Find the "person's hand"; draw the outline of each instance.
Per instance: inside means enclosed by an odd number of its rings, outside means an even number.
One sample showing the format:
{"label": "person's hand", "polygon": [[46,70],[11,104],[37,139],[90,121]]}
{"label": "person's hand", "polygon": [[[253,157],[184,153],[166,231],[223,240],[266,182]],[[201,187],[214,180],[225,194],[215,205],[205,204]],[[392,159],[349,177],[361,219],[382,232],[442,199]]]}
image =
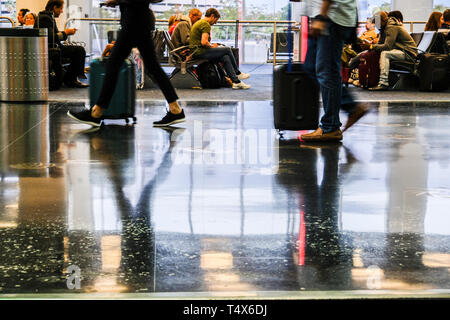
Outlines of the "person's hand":
{"label": "person's hand", "polygon": [[63,32],[65,32],[67,36],[74,35],[76,33],[77,29],[75,28],[70,28],[68,29],[67,29]]}
{"label": "person's hand", "polygon": [[106,0],[105,5],[108,7],[116,7],[114,6],[118,5],[118,1],[116,0]]}
{"label": "person's hand", "polygon": [[316,37],[317,37],[323,34],[325,31],[327,27],[327,22],[318,20],[314,20],[311,25],[310,34],[311,36]]}
{"label": "person's hand", "polygon": [[216,43],[215,43],[211,45],[212,48],[216,48],[220,45]]}

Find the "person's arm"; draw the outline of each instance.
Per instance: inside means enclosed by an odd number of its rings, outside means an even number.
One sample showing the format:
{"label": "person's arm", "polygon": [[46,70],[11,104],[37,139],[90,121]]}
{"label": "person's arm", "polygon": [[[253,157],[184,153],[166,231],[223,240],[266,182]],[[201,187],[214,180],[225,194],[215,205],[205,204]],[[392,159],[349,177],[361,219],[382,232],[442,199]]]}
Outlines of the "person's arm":
{"label": "person's arm", "polygon": [[386,36],[385,40],[383,44],[372,44],[369,49],[374,50],[379,52],[384,51],[389,51],[393,49],[395,44],[396,39],[398,34],[398,30],[396,29],[387,29],[386,32]]}
{"label": "person's arm", "polygon": [[211,44],[209,41],[209,37],[210,37],[209,33],[204,33],[202,34],[201,43],[203,47],[211,48],[215,48],[218,47],[218,44]]}
{"label": "person's arm", "polygon": [[320,16],[312,22],[311,27],[310,34],[313,36],[318,36],[324,32],[325,29],[326,31],[327,25],[328,13],[331,6],[332,0],[323,0],[321,8]]}
{"label": "person's arm", "polygon": [[207,47],[212,47],[210,43],[209,42],[209,34],[207,33],[202,33],[201,44],[202,46]]}

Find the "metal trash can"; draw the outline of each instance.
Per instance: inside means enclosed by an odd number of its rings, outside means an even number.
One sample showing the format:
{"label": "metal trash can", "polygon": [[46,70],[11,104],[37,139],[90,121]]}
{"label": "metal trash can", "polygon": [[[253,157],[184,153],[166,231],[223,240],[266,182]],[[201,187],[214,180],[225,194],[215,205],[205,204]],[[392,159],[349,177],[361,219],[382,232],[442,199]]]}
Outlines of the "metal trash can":
{"label": "metal trash can", "polygon": [[48,29],[43,29],[0,28],[0,101],[19,102],[48,101],[48,86],[49,81],[48,64]]}

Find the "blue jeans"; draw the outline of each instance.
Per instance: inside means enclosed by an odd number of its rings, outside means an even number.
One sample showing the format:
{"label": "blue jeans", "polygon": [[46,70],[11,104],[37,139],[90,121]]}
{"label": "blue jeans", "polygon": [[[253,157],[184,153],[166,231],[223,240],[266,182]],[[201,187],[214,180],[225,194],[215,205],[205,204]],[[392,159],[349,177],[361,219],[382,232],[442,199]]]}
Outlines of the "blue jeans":
{"label": "blue jeans", "polygon": [[320,126],[325,134],[339,129],[342,125],[339,118],[339,112],[341,108],[349,113],[353,112],[356,106],[355,102],[346,88],[342,86],[341,67],[341,58],[344,40],[348,38],[355,29],[351,27],[343,27],[331,21],[328,24],[328,35],[322,35],[318,37],[309,37],[308,42],[308,48],[304,68],[311,78],[318,82],[322,97],[324,112]]}
{"label": "blue jeans", "polygon": [[239,83],[240,81],[237,76],[240,72],[236,60],[230,47],[220,46],[216,48],[208,48],[206,52],[198,56],[198,58],[205,59],[211,62],[220,62],[224,63],[224,67],[227,74],[231,79],[235,83]]}

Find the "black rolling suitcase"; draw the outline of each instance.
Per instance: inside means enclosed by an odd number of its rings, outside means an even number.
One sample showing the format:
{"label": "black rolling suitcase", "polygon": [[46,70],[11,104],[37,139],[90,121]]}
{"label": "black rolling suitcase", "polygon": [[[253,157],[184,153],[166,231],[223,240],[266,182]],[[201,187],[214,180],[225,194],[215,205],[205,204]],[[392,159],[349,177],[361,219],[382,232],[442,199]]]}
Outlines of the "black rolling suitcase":
{"label": "black rolling suitcase", "polygon": [[319,112],[319,89],[315,81],[311,80],[305,73],[300,63],[294,63],[291,71],[288,70],[289,66],[286,64],[277,66],[274,70],[273,79],[273,99],[274,121],[275,129],[284,130],[314,130],[318,128]]}
{"label": "black rolling suitcase", "polygon": [[442,91],[448,89],[449,84],[447,76],[449,68],[449,57],[447,54],[429,53],[425,53],[420,56],[420,61],[418,67],[418,72],[420,83],[421,90],[428,91]]}
{"label": "black rolling suitcase", "polygon": [[[292,63],[292,37],[291,26],[289,23],[288,28],[288,39],[287,43],[289,56],[288,63],[276,66],[273,72],[273,116],[275,128],[279,130],[314,130],[318,128],[319,124],[319,89],[317,82],[308,77],[303,69],[302,63]],[[291,21],[291,5],[288,8],[288,20]]]}

